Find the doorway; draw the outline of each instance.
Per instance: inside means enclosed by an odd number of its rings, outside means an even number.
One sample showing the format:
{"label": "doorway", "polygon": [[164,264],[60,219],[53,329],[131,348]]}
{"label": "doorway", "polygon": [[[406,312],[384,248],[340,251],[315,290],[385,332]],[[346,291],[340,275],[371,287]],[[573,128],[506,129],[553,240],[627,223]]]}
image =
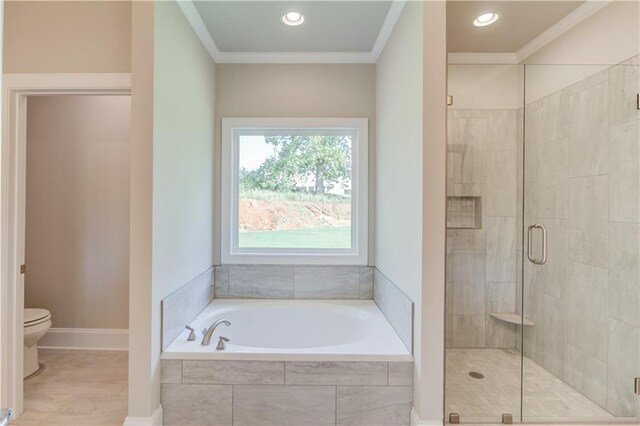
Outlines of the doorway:
{"label": "doorway", "polygon": [[[15,424],[44,421],[54,423],[85,420],[100,424],[119,423],[125,419],[127,403],[127,348],[128,330],[130,97],[114,95],[56,95],[52,96],[28,96],[27,103],[26,206],[25,213],[25,301],[24,412]],[[52,324],[48,331],[42,326],[41,315]]]}
{"label": "doorway", "polygon": [[[3,315],[0,325],[0,335],[3,351],[0,369],[2,388],[0,405],[12,408],[14,420],[25,412],[20,421],[45,423],[57,420],[56,411],[67,416],[66,421],[79,420],[87,413],[95,419],[96,400],[115,411],[114,400],[119,399],[124,405],[122,417],[126,415],[128,320],[128,168],[130,135],[122,136],[130,131],[130,74],[78,75],[5,75],[3,97],[4,124],[2,176],[2,215],[3,289],[0,299]],[[24,338],[32,335],[31,325],[43,322],[37,318],[32,322],[32,310],[49,312],[52,328],[39,339],[38,359],[33,374],[24,382],[26,347]],[[107,387],[110,382],[121,394],[97,393],[91,391]],[[74,412],[62,407],[74,400],[78,409]],[[74,121],[73,115],[94,114]],[[96,371],[104,371],[104,382],[96,375]],[[78,389],[78,383],[84,383],[85,389]],[[86,375],[92,376],[87,387]],[[114,138],[116,129],[121,133]]]}

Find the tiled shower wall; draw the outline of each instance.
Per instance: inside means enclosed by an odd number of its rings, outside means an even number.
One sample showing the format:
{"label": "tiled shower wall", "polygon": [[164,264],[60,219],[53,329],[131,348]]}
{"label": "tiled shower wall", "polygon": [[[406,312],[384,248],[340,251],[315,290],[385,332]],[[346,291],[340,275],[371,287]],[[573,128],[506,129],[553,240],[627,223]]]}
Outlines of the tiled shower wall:
{"label": "tiled shower wall", "polygon": [[[542,267],[525,262],[524,316],[534,321],[537,326],[525,328],[524,354],[616,416],[639,416],[637,397],[633,393],[633,378],[640,376],[640,354],[639,177],[640,113],[635,104],[640,78],[637,66],[622,65],[611,68],[526,106],[525,166],[525,224],[541,223],[548,228],[548,262]],[[528,387],[525,371],[525,395]]]}
{"label": "tiled shower wall", "polygon": [[490,313],[516,312],[516,262],[517,170],[518,110],[508,110],[450,109],[448,118],[449,134],[447,155],[448,167],[447,188],[448,196],[481,197],[480,229],[447,229],[447,347],[460,348],[515,348],[515,326],[490,317]]}

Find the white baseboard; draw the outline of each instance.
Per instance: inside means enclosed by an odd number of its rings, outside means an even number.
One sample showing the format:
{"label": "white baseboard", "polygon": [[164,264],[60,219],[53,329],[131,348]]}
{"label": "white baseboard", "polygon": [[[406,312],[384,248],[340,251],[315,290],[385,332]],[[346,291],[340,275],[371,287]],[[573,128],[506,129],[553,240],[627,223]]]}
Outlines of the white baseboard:
{"label": "white baseboard", "polygon": [[124,421],[123,426],[161,426],[163,423],[163,410],[161,404],[156,410],[151,417],[137,417],[127,416]]}
{"label": "white baseboard", "polygon": [[38,348],[67,349],[102,350],[128,350],[128,329],[96,329],[74,328],[51,328],[43,338],[38,343]]}
{"label": "white baseboard", "polygon": [[415,411],[413,407],[411,410],[411,426],[442,426],[443,424],[443,420],[439,419],[433,420],[434,419],[424,420],[420,419],[416,412]]}

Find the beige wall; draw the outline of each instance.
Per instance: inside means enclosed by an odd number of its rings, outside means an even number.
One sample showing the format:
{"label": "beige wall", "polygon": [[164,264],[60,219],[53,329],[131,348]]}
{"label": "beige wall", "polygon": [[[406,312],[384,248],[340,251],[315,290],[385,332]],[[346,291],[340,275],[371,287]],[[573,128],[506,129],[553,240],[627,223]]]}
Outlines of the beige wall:
{"label": "beige wall", "polygon": [[[213,169],[215,65],[175,2],[135,3],[133,7],[133,99],[134,149],[132,153],[132,283],[131,310],[129,408],[129,418],[151,416],[160,405],[161,300],[213,265]],[[134,230],[134,223],[141,227]],[[133,200],[137,194],[141,199]]]}
{"label": "beige wall", "polygon": [[601,10],[585,20],[525,60],[525,64],[596,64],[613,65],[640,54],[640,2],[616,0]]}
{"label": "beige wall", "polygon": [[524,65],[455,64],[450,64],[448,68],[448,94],[453,96],[454,101],[450,109],[517,109],[523,107],[523,95]]}
{"label": "beige wall", "polygon": [[130,96],[56,96],[52,97],[32,97],[28,99],[27,130],[26,250],[25,256],[28,269],[25,279],[25,306],[50,309],[54,327],[71,328],[128,328],[129,254],[129,165],[130,133]]}
{"label": "beige wall", "polygon": [[12,0],[5,2],[4,73],[106,72],[129,72],[131,68],[131,3],[126,1],[41,1]]}
{"label": "beige wall", "polygon": [[[152,2],[132,2],[132,114],[131,180],[130,193],[130,295],[129,360],[128,417],[150,417],[159,404],[159,375],[155,368],[157,361],[152,362],[152,327],[160,324],[159,309],[155,310],[152,315],[152,202],[153,158],[153,106],[154,8]],[[157,340],[155,344],[159,348],[160,344]]]}
{"label": "beige wall", "polygon": [[446,12],[446,3],[442,1],[424,3],[424,28],[423,119],[423,188],[422,267],[422,296],[420,322],[415,331],[419,334],[420,355],[415,362],[418,379],[418,384],[415,388],[415,398],[414,407],[415,413],[425,424],[443,424],[444,392],[445,263],[446,253],[446,175],[447,109],[446,105],[447,85]]}
{"label": "beige wall", "polygon": [[[375,134],[375,66],[367,64],[286,64],[281,65],[269,64],[219,64],[217,68],[216,123],[220,123],[221,118],[234,117],[369,117],[370,197],[369,221],[370,225],[370,244],[369,263],[373,264],[374,188]],[[220,207],[219,184],[216,188],[216,217],[219,217]],[[221,182],[219,154],[216,159],[216,182]],[[216,155],[222,151],[219,131],[216,140]],[[220,246],[216,244],[216,262],[220,263]],[[215,235],[220,235],[220,221],[216,220]]]}
{"label": "beige wall", "polygon": [[420,367],[422,351],[421,317],[422,313],[423,211],[423,53],[423,3],[408,1],[376,65],[376,108],[377,152],[375,189],[376,205],[375,237],[376,267],[410,297],[414,303],[414,325],[413,344],[416,369],[414,375],[414,407],[420,407],[421,386]]}
{"label": "beige wall", "polygon": [[[0,70],[3,69],[3,61],[4,41],[4,6],[5,0],[0,0]],[[2,86],[2,73],[0,73],[0,86]],[[0,106],[0,115],[2,111]]]}

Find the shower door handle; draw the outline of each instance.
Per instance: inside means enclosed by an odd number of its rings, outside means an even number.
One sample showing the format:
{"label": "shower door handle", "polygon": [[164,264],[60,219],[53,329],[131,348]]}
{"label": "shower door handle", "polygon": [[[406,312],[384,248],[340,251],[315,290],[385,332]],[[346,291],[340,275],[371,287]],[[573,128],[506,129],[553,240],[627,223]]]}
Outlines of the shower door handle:
{"label": "shower door handle", "polygon": [[[527,256],[529,261],[534,264],[538,265],[542,265],[546,263],[547,259],[547,230],[543,225],[539,224],[533,224],[528,227],[528,247]],[[533,229],[540,229],[542,232],[542,257],[539,259],[532,257],[533,241]]]}
{"label": "shower door handle", "polygon": [[540,260],[539,264],[542,265],[546,263],[547,259],[547,230],[545,226],[538,223],[538,227],[542,230],[542,257]]}

